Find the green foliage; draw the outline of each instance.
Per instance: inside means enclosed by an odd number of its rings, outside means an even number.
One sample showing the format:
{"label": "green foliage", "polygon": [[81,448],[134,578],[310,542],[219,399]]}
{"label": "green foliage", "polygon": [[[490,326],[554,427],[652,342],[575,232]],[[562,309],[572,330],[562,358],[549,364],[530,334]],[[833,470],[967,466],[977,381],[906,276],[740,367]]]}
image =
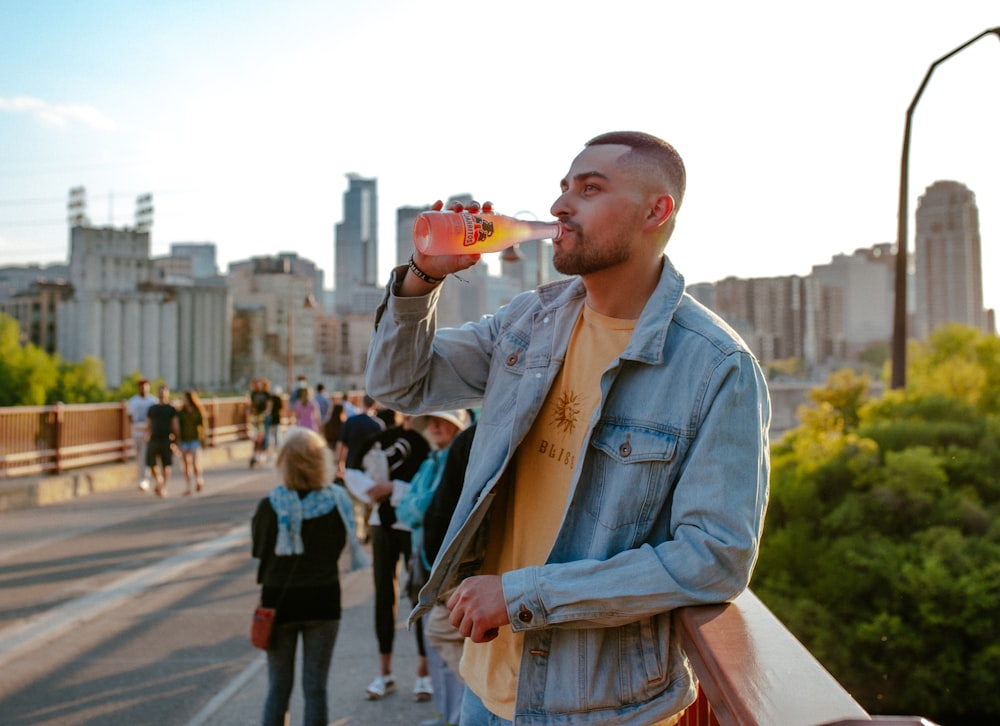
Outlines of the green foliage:
{"label": "green foliage", "polygon": [[8,316],[0,314],[0,406],[29,405],[41,405],[45,403],[47,391],[55,385],[57,374],[55,362],[45,352],[33,345],[21,345],[19,327],[16,321]]}
{"label": "green foliage", "polygon": [[772,496],[753,590],[871,713],[916,714],[947,724],[999,722],[1000,718],[1000,438],[1000,351],[996,340],[958,326],[940,330],[928,345],[914,350],[906,390],[889,392],[879,401],[868,400],[867,379],[848,371],[836,373],[812,397],[813,406],[801,411],[801,424],[772,448]]}
{"label": "green foliage", "polygon": [[58,379],[56,385],[49,393],[49,403],[61,402],[67,404],[99,402],[108,399],[108,394],[102,362],[92,357],[88,357],[80,362],[58,361]]}
{"label": "green foliage", "polygon": [[[110,398],[106,386],[102,361],[89,357],[79,362],[62,361],[58,356],[51,356],[36,346],[22,343],[18,323],[12,318],[0,312],[0,406],[44,405],[59,402],[68,403],[87,403],[121,399]],[[133,381],[128,396],[135,392],[135,386]]]}

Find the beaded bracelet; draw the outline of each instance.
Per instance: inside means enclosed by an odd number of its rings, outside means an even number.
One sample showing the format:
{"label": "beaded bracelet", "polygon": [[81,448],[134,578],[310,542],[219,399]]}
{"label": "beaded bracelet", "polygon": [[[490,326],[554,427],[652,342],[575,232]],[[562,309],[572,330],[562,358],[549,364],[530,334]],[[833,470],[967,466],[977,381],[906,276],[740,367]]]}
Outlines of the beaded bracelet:
{"label": "beaded bracelet", "polygon": [[416,264],[412,254],[411,256],[408,265],[409,270],[412,271],[415,276],[427,283],[433,285],[437,285],[443,282],[445,278],[436,278],[429,275],[419,268]]}

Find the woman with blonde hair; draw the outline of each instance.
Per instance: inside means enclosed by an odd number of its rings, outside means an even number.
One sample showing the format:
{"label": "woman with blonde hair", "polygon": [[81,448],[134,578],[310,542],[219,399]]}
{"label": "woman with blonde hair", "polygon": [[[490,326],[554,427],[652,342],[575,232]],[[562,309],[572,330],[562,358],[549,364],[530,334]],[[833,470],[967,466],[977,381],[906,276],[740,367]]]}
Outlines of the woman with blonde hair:
{"label": "woman with blonde hair", "polygon": [[[266,726],[285,724],[293,685],[297,643],[301,633],[303,645],[302,686],[305,704],[303,724],[327,724],[327,679],[341,614],[341,596],[337,561],[349,538],[354,556],[358,553],[351,533],[351,501],[344,488],[331,484],[334,473],[332,455],[322,436],[306,428],[292,427],[279,450],[275,464],[282,480],[259,504],[252,520],[252,553],[259,561],[257,581],[261,586],[261,605],[277,609],[270,647],[267,651],[268,689],[261,722]],[[358,558],[354,566],[364,566]]]}
{"label": "woman with blonde hair", "polygon": [[186,483],[185,496],[190,496],[192,492],[192,476],[196,486],[196,490],[199,494],[203,489],[203,481],[200,463],[200,450],[204,444],[204,433],[205,427],[208,422],[208,414],[196,392],[189,390],[184,393],[183,404],[178,412],[178,418],[180,429],[180,440],[179,447],[181,451]]}

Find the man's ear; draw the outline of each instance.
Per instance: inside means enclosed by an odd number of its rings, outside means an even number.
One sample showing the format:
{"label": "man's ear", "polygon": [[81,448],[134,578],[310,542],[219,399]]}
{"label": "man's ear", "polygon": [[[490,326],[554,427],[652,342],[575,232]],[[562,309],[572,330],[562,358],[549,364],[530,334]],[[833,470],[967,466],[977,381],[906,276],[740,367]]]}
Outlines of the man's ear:
{"label": "man's ear", "polygon": [[647,216],[647,223],[654,227],[660,227],[667,223],[673,212],[675,204],[672,196],[668,194],[661,194],[655,198]]}

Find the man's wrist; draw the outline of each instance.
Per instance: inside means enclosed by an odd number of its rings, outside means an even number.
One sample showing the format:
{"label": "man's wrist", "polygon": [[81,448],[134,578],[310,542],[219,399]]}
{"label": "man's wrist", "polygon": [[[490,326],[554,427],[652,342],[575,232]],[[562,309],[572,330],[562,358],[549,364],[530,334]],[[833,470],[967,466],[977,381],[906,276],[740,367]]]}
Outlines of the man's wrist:
{"label": "man's wrist", "polygon": [[415,261],[413,256],[411,253],[408,264],[408,271],[424,282],[431,285],[439,285],[446,279],[443,277],[438,278],[430,275],[420,268]]}

